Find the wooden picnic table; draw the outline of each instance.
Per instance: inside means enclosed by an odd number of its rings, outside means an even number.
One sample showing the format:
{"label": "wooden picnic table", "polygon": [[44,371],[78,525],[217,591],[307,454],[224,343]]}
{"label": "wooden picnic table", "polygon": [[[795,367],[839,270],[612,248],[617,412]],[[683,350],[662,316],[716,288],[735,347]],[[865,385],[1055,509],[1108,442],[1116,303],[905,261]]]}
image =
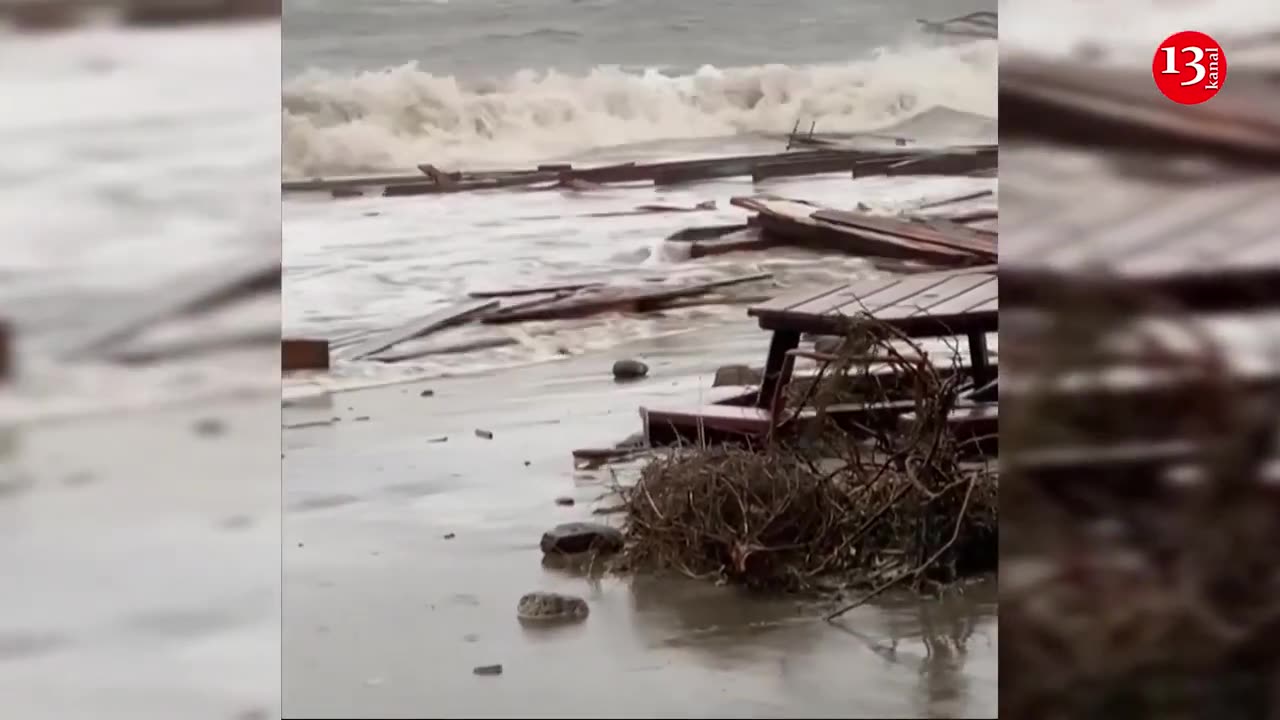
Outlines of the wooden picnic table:
{"label": "wooden picnic table", "polygon": [[749,309],[748,314],[757,319],[761,328],[773,332],[758,401],[759,407],[772,407],[790,379],[794,365],[793,351],[798,347],[802,333],[843,336],[853,319],[869,316],[913,338],[967,336],[975,384],[983,384],[992,378],[986,335],[998,330],[998,290],[995,267],[987,266],[951,271],[863,280],[785,296]]}

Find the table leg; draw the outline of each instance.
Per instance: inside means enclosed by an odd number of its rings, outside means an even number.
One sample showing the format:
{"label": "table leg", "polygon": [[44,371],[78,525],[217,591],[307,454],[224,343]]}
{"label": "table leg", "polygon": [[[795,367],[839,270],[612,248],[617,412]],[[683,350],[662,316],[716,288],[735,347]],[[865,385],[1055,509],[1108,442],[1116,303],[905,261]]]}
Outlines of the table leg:
{"label": "table leg", "polygon": [[981,387],[993,379],[989,359],[989,353],[987,345],[986,334],[982,332],[973,332],[968,334],[969,350],[974,381],[974,387]]}
{"label": "table leg", "polygon": [[757,407],[768,408],[772,406],[776,393],[789,382],[794,363],[788,361],[788,352],[798,347],[800,340],[800,333],[791,331],[776,331],[772,337],[761,384],[757,399]]}

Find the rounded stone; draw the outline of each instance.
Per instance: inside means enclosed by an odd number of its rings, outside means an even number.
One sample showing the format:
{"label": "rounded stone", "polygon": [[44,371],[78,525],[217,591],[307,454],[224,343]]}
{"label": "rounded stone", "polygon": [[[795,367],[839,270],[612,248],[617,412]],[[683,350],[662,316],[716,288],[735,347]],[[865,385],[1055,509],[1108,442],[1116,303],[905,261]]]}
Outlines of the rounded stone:
{"label": "rounded stone", "polygon": [[620,551],[625,543],[622,533],[614,527],[598,523],[574,522],[557,525],[542,536],[540,546],[544,554],[556,553],[570,555],[594,551],[601,553],[610,553]]}
{"label": "rounded stone", "polygon": [[614,363],[612,370],[615,379],[620,380],[632,380],[641,378],[646,376],[649,370],[648,366],[644,363],[640,361],[632,359],[624,359]]}
{"label": "rounded stone", "polygon": [[574,596],[548,592],[530,592],[521,597],[517,605],[517,617],[522,621],[540,622],[577,621],[585,619],[589,614],[589,607],[584,599]]}

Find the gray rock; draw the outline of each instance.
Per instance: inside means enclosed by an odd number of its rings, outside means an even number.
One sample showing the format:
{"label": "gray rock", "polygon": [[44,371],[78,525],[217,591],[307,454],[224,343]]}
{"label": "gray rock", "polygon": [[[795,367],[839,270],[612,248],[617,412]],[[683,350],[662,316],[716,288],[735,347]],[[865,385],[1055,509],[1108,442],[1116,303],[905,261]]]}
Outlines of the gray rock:
{"label": "gray rock", "polygon": [[501,675],[503,671],[503,666],[500,664],[496,664],[492,665],[478,666],[473,669],[473,674],[484,676],[492,676]]}
{"label": "gray rock", "polygon": [[732,386],[744,386],[759,385],[762,380],[762,373],[746,365],[726,365],[717,370],[713,383],[713,387]]}
{"label": "gray rock", "polygon": [[598,523],[575,522],[560,524],[543,534],[541,541],[541,549],[546,554],[577,554],[594,550],[600,553],[612,553],[621,550],[625,543],[622,533],[613,527]]}
{"label": "gray rock", "polygon": [[559,497],[555,499],[556,505],[565,506],[572,506],[576,503],[573,498],[565,496]]}
{"label": "gray rock", "polygon": [[644,363],[640,361],[632,359],[624,359],[616,362],[613,366],[612,371],[616,380],[629,380],[638,379],[646,376],[649,370],[648,366]]}
{"label": "gray rock", "polygon": [[530,592],[521,597],[517,605],[517,617],[523,621],[576,621],[584,619],[589,615],[589,608],[585,600],[575,596],[546,592]]}

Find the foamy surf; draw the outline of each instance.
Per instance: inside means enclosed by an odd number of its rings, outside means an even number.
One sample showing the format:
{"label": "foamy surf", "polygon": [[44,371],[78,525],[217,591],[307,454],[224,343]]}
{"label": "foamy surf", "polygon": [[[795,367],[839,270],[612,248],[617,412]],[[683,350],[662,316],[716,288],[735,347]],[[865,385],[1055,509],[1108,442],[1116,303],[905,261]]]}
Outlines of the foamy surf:
{"label": "foamy surf", "polygon": [[991,118],[997,116],[997,44],[992,40],[978,40],[961,44],[911,45],[877,51],[865,59],[837,64],[797,66],[763,65],[722,69],[708,65],[686,74],[599,66],[584,74],[526,70],[493,80],[473,82],[433,74],[412,63],[376,72],[340,75],[314,69],[286,84],[283,105],[283,170],[288,177],[411,169],[418,162],[467,167],[504,166],[567,156],[599,148],[658,141],[788,132],[798,123],[815,123],[823,132],[855,132],[879,129],[940,108]]}

